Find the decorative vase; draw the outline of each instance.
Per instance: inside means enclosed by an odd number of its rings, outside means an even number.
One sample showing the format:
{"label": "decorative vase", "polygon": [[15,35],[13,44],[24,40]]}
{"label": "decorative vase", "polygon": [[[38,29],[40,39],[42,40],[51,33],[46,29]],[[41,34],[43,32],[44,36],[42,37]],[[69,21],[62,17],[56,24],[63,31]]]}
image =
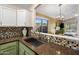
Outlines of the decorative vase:
{"label": "decorative vase", "polygon": [[22,31],[23,37],[26,37],[27,31],[25,27]]}

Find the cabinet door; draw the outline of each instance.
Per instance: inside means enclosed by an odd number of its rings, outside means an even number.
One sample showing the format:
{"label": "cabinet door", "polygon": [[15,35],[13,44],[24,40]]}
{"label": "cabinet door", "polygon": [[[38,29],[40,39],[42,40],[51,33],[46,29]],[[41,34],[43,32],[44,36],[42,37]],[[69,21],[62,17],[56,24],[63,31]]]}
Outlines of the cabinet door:
{"label": "cabinet door", "polygon": [[26,46],[20,42],[19,45],[19,54],[22,55],[35,55],[35,53],[30,49]]}
{"label": "cabinet door", "polygon": [[2,25],[2,7],[0,5],[0,25]]}
{"label": "cabinet door", "polygon": [[24,25],[28,26],[32,26],[32,17],[31,12],[27,11],[26,12],[26,19],[25,23],[27,24]]}
{"label": "cabinet door", "polygon": [[20,26],[25,26],[26,15],[26,11],[24,10],[17,10],[17,25]]}
{"label": "cabinet door", "polygon": [[12,43],[8,43],[0,45],[0,54],[7,55],[16,55],[17,53],[17,42],[10,42]]}
{"label": "cabinet door", "polygon": [[8,7],[2,7],[2,25],[11,26],[17,25],[16,24],[16,9],[6,8]]}
{"label": "cabinet door", "polygon": [[31,26],[32,24],[31,12],[30,12],[26,10],[17,10],[17,25],[20,26]]}

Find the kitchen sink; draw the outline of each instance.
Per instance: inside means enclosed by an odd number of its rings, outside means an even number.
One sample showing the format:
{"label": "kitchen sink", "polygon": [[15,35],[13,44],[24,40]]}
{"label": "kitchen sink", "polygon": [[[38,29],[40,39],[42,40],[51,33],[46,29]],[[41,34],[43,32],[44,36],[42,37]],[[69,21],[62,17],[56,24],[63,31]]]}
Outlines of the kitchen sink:
{"label": "kitchen sink", "polygon": [[26,39],[25,40],[25,41],[34,46],[37,47],[45,43],[40,41],[40,40],[33,38],[28,38]]}

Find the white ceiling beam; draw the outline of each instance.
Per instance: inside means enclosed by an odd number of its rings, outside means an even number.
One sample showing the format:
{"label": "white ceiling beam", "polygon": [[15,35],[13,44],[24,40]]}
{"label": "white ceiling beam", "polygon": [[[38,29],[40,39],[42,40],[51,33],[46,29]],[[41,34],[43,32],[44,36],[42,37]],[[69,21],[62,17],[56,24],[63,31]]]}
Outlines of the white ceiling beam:
{"label": "white ceiling beam", "polygon": [[35,9],[41,5],[42,4],[33,4],[31,8],[29,9],[31,10]]}

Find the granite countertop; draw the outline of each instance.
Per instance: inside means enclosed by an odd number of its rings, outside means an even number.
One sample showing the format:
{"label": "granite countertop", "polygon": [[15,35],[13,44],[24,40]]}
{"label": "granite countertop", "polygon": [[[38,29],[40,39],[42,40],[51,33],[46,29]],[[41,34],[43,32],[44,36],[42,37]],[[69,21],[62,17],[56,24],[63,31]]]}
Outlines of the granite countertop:
{"label": "granite countertop", "polygon": [[70,48],[64,47],[56,44],[50,43],[46,43],[41,45],[37,47],[35,47],[32,45],[28,43],[23,40],[19,40],[27,46],[38,54],[41,55],[79,55],[79,51],[74,50]]}
{"label": "granite countertop", "polygon": [[36,52],[37,50],[39,54],[44,55],[77,55],[78,54],[79,56],[79,51],[75,51],[69,48],[68,48],[54,44],[44,44],[41,46],[36,48]]}
{"label": "granite countertop", "polygon": [[18,40],[23,43],[23,44],[27,46],[35,52],[40,55],[79,55],[79,51],[76,51],[70,48],[65,47],[54,44],[50,43],[46,43],[41,45],[37,47],[35,47],[32,45],[24,41],[25,40],[21,38],[23,37],[19,37],[17,38],[9,39],[7,40],[8,39],[4,40],[1,41],[0,39],[0,44],[4,43]]}

